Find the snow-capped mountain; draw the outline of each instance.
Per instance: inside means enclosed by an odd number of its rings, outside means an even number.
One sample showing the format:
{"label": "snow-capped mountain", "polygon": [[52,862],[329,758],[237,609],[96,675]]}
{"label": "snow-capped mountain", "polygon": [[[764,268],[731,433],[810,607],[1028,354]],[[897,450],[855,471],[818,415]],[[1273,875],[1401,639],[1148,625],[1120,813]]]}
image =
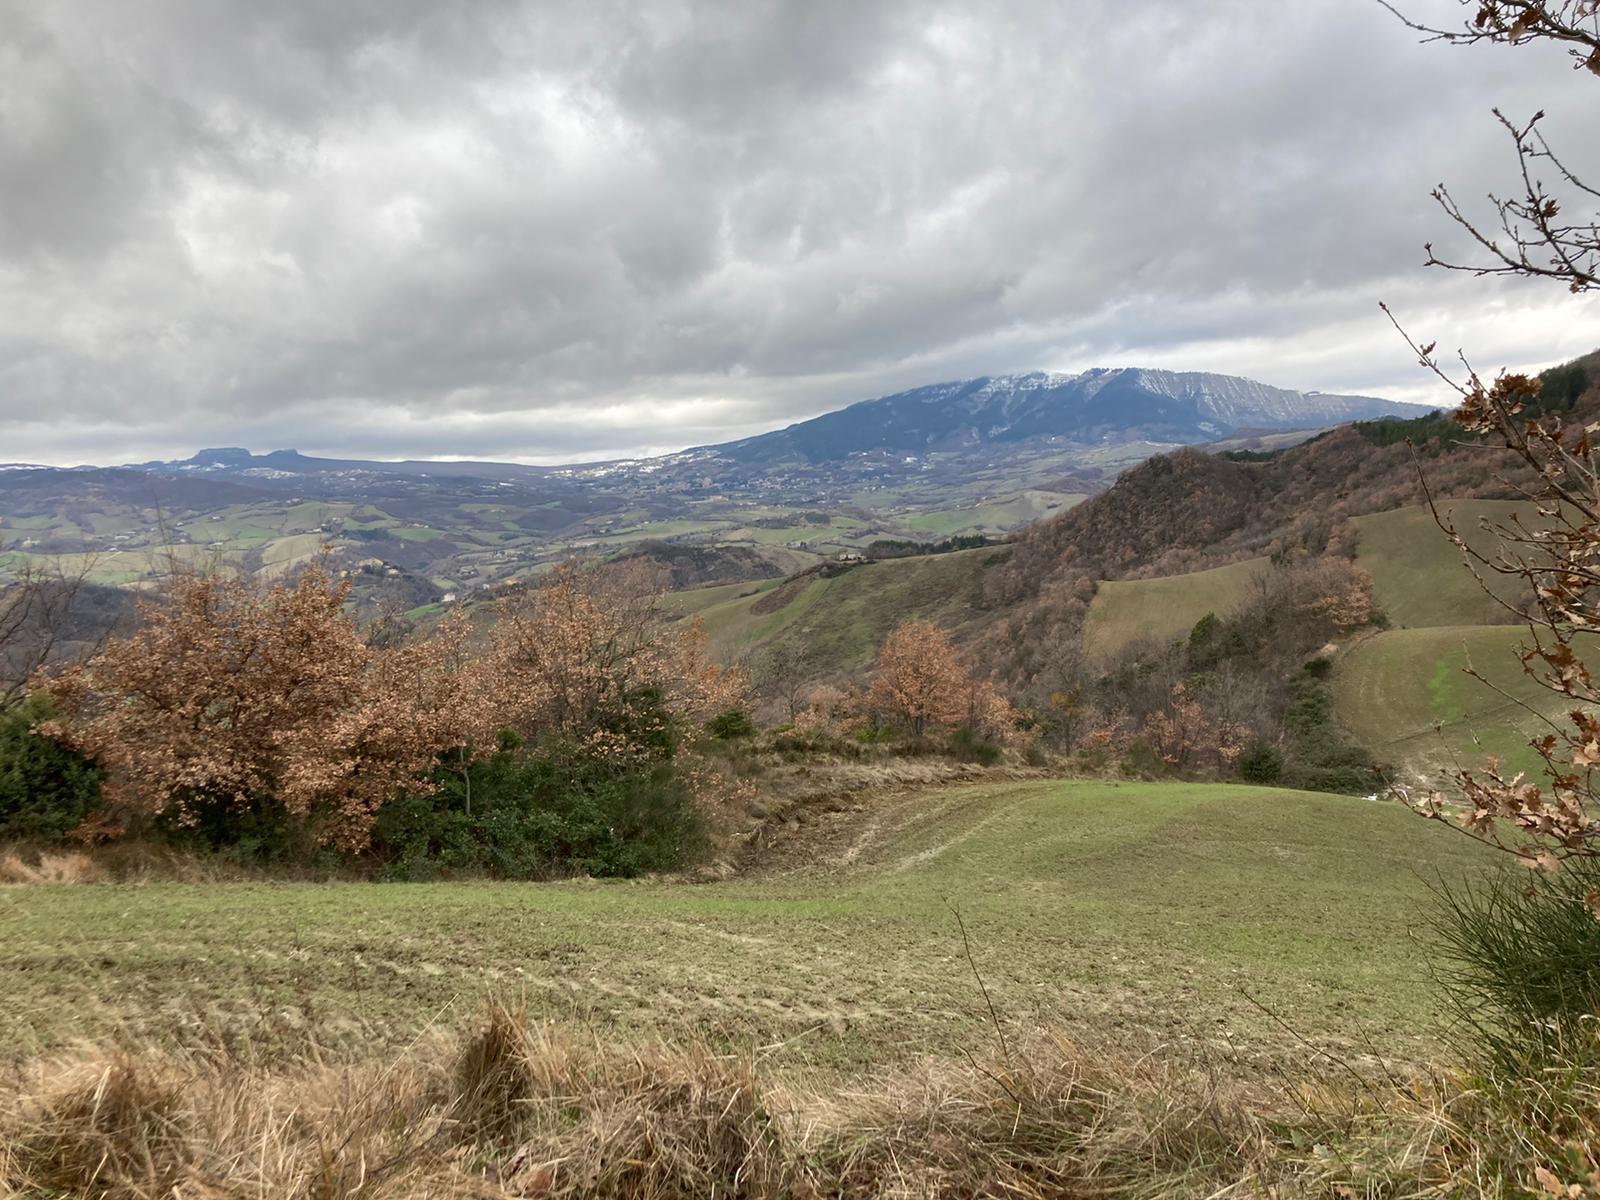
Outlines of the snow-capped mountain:
{"label": "snow-capped mountain", "polygon": [[897,474],[927,480],[935,465],[957,483],[1006,462],[1027,460],[1040,478],[1082,473],[1085,489],[1134,461],[1176,446],[1217,441],[1238,434],[1317,429],[1352,420],[1419,415],[1423,409],[1378,398],[1295,391],[1221,374],[1124,368],[1093,370],[1076,375],[1036,372],[939,383],[866,401],[766,434],[649,459],[542,467],[490,462],[424,461],[387,462],[317,458],[284,449],[256,455],[242,448],[210,448],[182,461],[133,464],[138,470],[186,478],[228,480],[250,487],[357,496],[390,479],[411,490],[449,488],[452,480],[475,480],[490,486],[575,490],[669,490],[675,487],[768,495],[778,486],[816,497],[849,495],[864,485],[881,487]]}
{"label": "snow-capped mountain", "polygon": [[706,449],[734,461],[754,464],[790,460],[822,463],[876,450],[917,454],[1042,439],[1089,445],[1112,442],[1198,443],[1222,438],[1242,430],[1310,429],[1352,420],[1420,415],[1419,407],[1371,397],[1295,391],[1227,375],[1134,368],[1095,369],[1078,375],[1037,372],[935,384],[860,403],[778,431]]}

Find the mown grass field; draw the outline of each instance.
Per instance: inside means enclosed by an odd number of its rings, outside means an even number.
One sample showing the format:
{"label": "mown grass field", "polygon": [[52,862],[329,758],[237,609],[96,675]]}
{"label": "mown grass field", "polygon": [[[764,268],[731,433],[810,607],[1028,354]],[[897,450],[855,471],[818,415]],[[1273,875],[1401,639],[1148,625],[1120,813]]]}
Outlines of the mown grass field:
{"label": "mown grass field", "polygon": [[1266,559],[1254,559],[1217,568],[1177,576],[1140,580],[1106,581],[1100,583],[1084,626],[1084,647],[1091,658],[1101,661],[1111,659],[1134,642],[1146,638],[1168,640],[1186,635],[1196,622],[1211,612],[1223,618],[1245,599],[1250,580],[1267,566]]}
{"label": "mown grass field", "polygon": [[[1526,741],[1544,725],[1524,704],[1559,720],[1566,706],[1524,674],[1515,649],[1528,635],[1520,626],[1471,626],[1392,630],[1375,635],[1348,649],[1335,665],[1335,705],[1341,721],[1361,745],[1416,779],[1429,779],[1444,771],[1479,765],[1488,754],[1498,756],[1511,769],[1537,773],[1540,763]],[[1492,683],[1489,687],[1464,673],[1469,663]]]}
{"label": "mown grass field", "polygon": [[1423,954],[1431,877],[1456,877],[1480,863],[1476,847],[1393,806],[1349,798],[1222,785],[1023,781],[881,797],[801,826],[761,871],[721,882],[110,884],[0,889],[0,1042],[15,1056],[82,1037],[125,1035],[170,1040],[217,1032],[248,1041],[313,1022],[325,1038],[400,1044],[428,1026],[470,1026],[490,994],[527,1002],[534,1014],[634,1035],[696,1033],[839,1065],[986,1045],[988,1020],[954,913],[961,912],[977,966],[1006,1022],[1050,1024],[1086,1035],[1227,1041],[1249,1053],[1295,1053],[1297,1042],[1252,1003],[1267,1006],[1304,1037],[1354,1053],[1429,1054],[1432,1010]]}
{"label": "mown grass field", "polygon": [[[1356,561],[1371,573],[1375,599],[1394,627],[1405,628],[1494,624],[1508,620],[1506,610],[1488,594],[1463,563],[1461,552],[1449,541],[1426,506],[1415,506],[1353,519],[1359,535]],[[1441,500],[1440,513],[1448,515],[1470,546],[1486,553],[1492,550],[1494,541],[1479,528],[1483,519],[1505,523],[1518,513],[1528,514],[1528,506],[1508,501],[1478,500]],[[1521,581],[1487,573],[1485,581],[1499,598],[1513,603],[1520,597]]]}

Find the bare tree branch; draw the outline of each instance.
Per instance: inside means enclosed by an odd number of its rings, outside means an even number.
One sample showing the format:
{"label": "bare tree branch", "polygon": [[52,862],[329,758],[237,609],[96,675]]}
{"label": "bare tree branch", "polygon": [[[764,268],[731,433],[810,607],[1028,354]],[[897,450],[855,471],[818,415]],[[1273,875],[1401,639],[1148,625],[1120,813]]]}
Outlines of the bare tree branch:
{"label": "bare tree branch", "polygon": [[1474,11],[1456,29],[1445,29],[1412,20],[1388,0],[1378,1],[1409,28],[1423,34],[1425,41],[1439,41],[1457,45],[1484,43],[1513,45],[1542,40],[1565,44],[1576,69],[1587,69],[1600,76],[1600,0],[1560,0],[1554,3],[1543,0],[1459,0],[1461,7]]}

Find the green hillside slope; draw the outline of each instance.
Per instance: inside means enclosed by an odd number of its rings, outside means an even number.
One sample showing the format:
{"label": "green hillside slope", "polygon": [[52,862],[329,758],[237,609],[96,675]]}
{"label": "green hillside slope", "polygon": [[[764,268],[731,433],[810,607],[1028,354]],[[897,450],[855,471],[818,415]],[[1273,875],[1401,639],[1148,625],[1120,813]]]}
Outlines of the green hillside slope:
{"label": "green hillside slope", "polygon": [[[1465,566],[1461,554],[1440,529],[1426,506],[1413,506],[1353,519],[1359,538],[1356,560],[1372,574],[1375,598],[1393,626],[1401,628],[1499,624],[1509,619],[1504,609],[1491,598]],[[1488,554],[1494,541],[1479,528],[1484,519],[1504,523],[1520,512],[1527,518],[1530,506],[1509,501],[1481,500],[1454,500],[1440,502],[1441,513],[1448,514],[1471,547]],[[1520,580],[1489,574],[1485,578],[1496,596],[1514,603],[1521,594]]]}
{"label": "green hillside slope", "polygon": [[777,587],[784,581],[780,578],[754,582],[739,582],[688,589],[670,593],[664,598],[663,605],[668,611],[685,616],[699,614],[718,606]]}
{"label": "green hillside slope", "polygon": [[1028,489],[1013,496],[996,497],[971,505],[915,514],[903,519],[908,528],[920,535],[936,537],[975,533],[1000,534],[1071,508],[1089,497],[1084,493],[1063,493]]}
{"label": "green hillside slope", "polygon": [[[1393,630],[1373,636],[1350,648],[1337,661],[1334,679],[1336,705],[1340,720],[1356,740],[1383,760],[1397,765],[1410,780],[1430,778],[1459,766],[1471,767],[1492,753],[1516,770],[1536,771],[1539,762],[1526,741],[1543,723],[1521,705],[1558,717],[1565,707],[1559,698],[1537,686],[1523,671],[1515,649],[1527,633],[1514,625]],[[1495,685],[1488,687],[1463,673],[1469,663]]]}
{"label": "green hillside slope", "polygon": [[857,672],[869,664],[883,638],[899,623],[912,618],[929,618],[955,629],[983,616],[982,582],[986,570],[1006,551],[988,547],[968,551],[874,562],[847,569],[803,574],[754,595],[740,595],[701,607],[689,592],[673,602],[682,611],[700,611],[715,653],[728,662],[777,640],[802,641],[813,649],[819,675],[837,671]]}

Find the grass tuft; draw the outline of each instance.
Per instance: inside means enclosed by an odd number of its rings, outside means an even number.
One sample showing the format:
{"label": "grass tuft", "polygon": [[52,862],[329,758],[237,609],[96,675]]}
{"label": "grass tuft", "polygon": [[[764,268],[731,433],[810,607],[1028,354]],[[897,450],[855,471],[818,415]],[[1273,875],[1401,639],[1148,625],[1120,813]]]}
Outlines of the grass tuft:
{"label": "grass tuft", "polygon": [[98,864],[86,854],[79,852],[47,852],[32,856],[32,862],[19,853],[8,853],[0,857],[0,885],[20,886],[54,884],[74,884],[99,881],[105,875]]}
{"label": "grass tuft", "polygon": [[191,1162],[189,1131],[184,1122],[181,1085],[165,1065],[119,1057],[105,1064],[87,1064],[71,1070],[23,1110],[6,1140],[10,1147],[9,1175],[39,1190],[65,1195],[92,1194],[110,1200],[133,1200],[169,1194],[188,1173]]}

